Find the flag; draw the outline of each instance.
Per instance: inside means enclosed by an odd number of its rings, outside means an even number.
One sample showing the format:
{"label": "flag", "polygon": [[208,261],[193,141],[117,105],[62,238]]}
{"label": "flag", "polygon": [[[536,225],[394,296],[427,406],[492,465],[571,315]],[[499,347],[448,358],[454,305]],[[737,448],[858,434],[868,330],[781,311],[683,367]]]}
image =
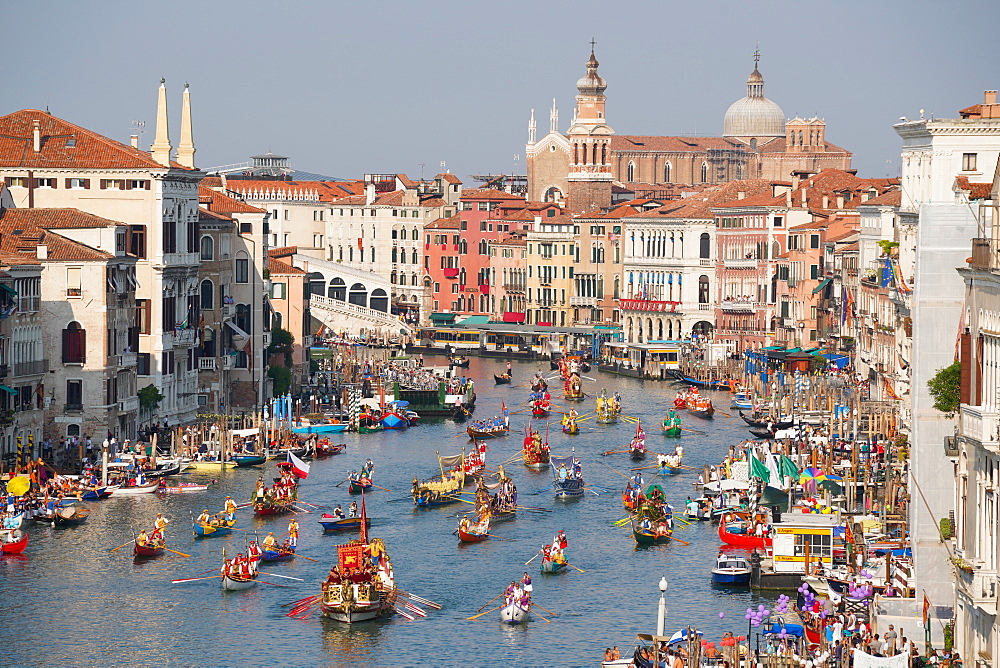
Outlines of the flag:
{"label": "flag", "polygon": [[851,526],[852,522],[849,520],[845,526],[845,539],[848,544],[853,544],[854,542],[853,532]]}
{"label": "flag", "polygon": [[292,465],[294,474],[297,478],[304,479],[308,477],[310,466],[289,451],[288,454],[288,463]]}
{"label": "flag", "polygon": [[758,460],[756,456],[751,455],[749,458],[750,462],[750,477],[761,479],[766,485],[770,480],[770,474],[766,467]]}
{"label": "flag", "polygon": [[360,541],[362,545],[367,545],[368,541],[367,536],[367,521],[366,508],[364,496],[364,492],[362,491],[360,518],[361,525],[360,528]]}
{"label": "flag", "polygon": [[923,623],[926,629],[928,623],[930,603],[925,593],[923,597],[922,611],[922,615]]}
{"label": "flag", "polygon": [[338,562],[341,572],[345,572],[346,570],[360,567],[362,564],[364,545],[348,545],[338,546]]}
{"label": "flag", "polygon": [[797,480],[799,476],[799,470],[795,463],[786,455],[782,455],[780,459],[780,464],[779,469],[782,475],[790,477],[794,480]]}
{"label": "flag", "polygon": [[888,377],[883,377],[886,393],[892,400],[900,400],[900,398],[894,389],[892,383]]}

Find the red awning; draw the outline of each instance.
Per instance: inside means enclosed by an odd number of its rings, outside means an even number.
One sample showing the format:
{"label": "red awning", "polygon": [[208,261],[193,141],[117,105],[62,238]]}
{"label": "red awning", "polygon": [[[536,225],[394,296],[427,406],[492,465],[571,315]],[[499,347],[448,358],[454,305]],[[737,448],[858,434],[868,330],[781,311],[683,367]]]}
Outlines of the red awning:
{"label": "red awning", "polygon": [[505,323],[523,324],[525,320],[525,313],[515,312],[504,312],[501,320]]}

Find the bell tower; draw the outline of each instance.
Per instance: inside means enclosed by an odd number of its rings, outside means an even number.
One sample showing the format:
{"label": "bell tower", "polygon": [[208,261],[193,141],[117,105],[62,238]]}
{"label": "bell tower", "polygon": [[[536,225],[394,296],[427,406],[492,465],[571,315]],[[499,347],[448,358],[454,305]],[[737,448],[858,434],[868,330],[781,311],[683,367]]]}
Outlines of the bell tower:
{"label": "bell tower", "polygon": [[586,64],[587,72],[577,83],[576,107],[573,121],[568,131],[568,138],[570,145],[570,160],[568,180],[567,206],[573,212],[586,212],[611,207],[612,177],[610,157],[610,139],[614,132],[606,123],[605,114],[606,97],[604,93],[607,86],[605,81],[597,72],[599,64],[594,54],[594,40],[590,56]]}

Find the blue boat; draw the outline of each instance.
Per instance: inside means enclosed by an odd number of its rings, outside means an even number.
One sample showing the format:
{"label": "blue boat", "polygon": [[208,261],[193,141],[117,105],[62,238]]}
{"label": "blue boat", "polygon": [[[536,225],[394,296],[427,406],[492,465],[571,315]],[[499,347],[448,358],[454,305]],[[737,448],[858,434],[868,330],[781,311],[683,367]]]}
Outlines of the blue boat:
{"label": "blue boat", "polygon": [[753,408],[753,402],[748,392],[740,391],[734,395],[731,401],[731,408],[735,409],[748,410]]}
{"label": "blue boat", "polygon": [[[325,531],[342,531],[360,529],[361,521],[361,517],[338,519],[332,515],[324,514],[319,521]],[[371,527],[371,519],[366,517],[366,527]]]}
{"label": "blue boat", "polygon": [[407,428],[410,425],[408,417],[402,417],[398,414],[394,412],[386,412],[381,419],[381,423],[384,429],[389,430],[394,430]]}
{"label": "blue boat", "polygon": [[234,519],[230,521],[222,520],[218,525],[205,525],[195,521],[192,526],[192,531],[195,538],[213,537],[228,534],[232,532],[232,528],[237,521]]}
{"label": "blue boat", "polygon": [[585,490],[585,485],[580,468],[580,462],[574,455],[563,457],[550,456],[550,461],[554,477],[553,486],[556,498],[568,498],[584,496]]}
{"label": "blue boat", "polygon": [[751,569],[748,560],[742,557],[730,557],[723,554],[718,557],[716,566],[712,571],[712,582],[716,584],[731,585],[750,585]]}
{"label": "blue boat", "polygon": [[295,554],[294,547],[289,550],[271,550],[265,549],[261,551],[260,560],[269,562],[276,561],[284,561],[292,559]]}
{"label": "blue boat", "polygon": [[344,432],[348,427],[348,423],[320,423],[294,427],[292,430],[293,433],[302,434],[308,434],[339,433]]}

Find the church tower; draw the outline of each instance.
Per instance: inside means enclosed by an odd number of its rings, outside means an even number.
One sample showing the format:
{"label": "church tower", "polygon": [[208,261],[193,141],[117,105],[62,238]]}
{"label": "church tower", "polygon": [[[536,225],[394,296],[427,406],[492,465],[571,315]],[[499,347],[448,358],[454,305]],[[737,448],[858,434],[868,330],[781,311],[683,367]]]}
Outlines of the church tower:
{"label": "church tower", "polygon": [[610,207],[612,199],[612,177],[610,153],[610,139],[614,131],[606,124],[605,113],[606,98],[604,94],[607,84],[597,72],[599,64],[595,56],[591,41],[592,51],[586,64],[587,72],[577,83],[576,108],[573,121],[568,131],[568,138],[570,145],[570,161],[567,182],[567,206],[573,212],[587,212]]}

